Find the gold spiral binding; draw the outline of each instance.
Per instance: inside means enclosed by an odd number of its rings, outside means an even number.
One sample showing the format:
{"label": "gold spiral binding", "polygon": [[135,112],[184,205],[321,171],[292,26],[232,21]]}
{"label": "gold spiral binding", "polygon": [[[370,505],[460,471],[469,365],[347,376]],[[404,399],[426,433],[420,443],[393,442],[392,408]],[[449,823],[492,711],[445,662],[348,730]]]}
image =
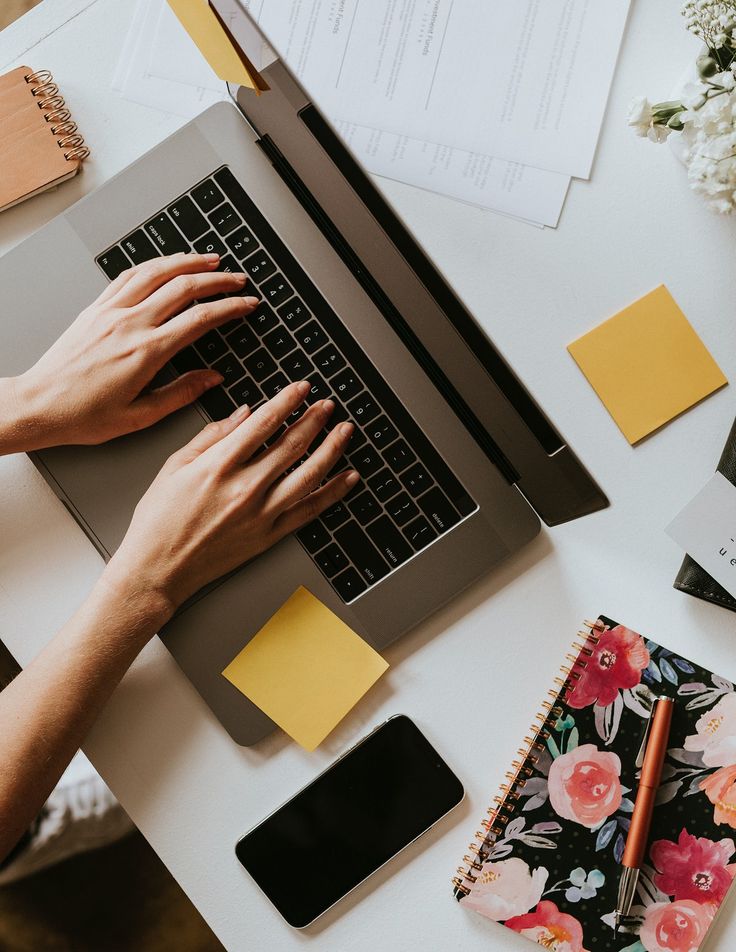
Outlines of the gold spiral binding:
{"label": "gold spiral binding", "polygon": [[554,724],[564,713],[563,705],[568,701],[599,639],[598,634],[604,630],[604,624],[599,620],[584,622],[584,629],[577,636],[583,640],[573,642],[573,649],[577,654],[568,653],[565,660],[570,663],[561,665],[560,675],[553,680],[556,687],[547,692],[552,701],[544,700],[541,705],[542,709],[536,714],[528,735],[524,739],[525,746],[518,750],[519,759],[512,761],[513,770],[505,773],[508,783],[500,784],[500,793],[493,798],[493,805],[486,811],[490,819],[481,820],[481,826],[485,833],[475,833],[480,843],[471,843],[469,847],[470,853],[462,857],[466,867],[458,867],[456,876],[452,880],[455,896],[459,899],[467,895],[478,878],[473,871],[480,873],[495,843],[503,834],[515,811],[514,803],[519,800],[521,795],[518,791],[524,787],[539,758],[533,751],[542,752],[547,748],[543,741],[547,739]]}
{"label": "gold spiral binding", "polygon": [[36,100],[36,104],[43,113],[46,121],[50,126],[50,132],[56,139],[58,145],[67,161],[82,161],[90,155],[90,151],[77,127],[53,77],[49,70],[39,70],[30,73],[24,77],[25,81],[31,88],[31,92]]}

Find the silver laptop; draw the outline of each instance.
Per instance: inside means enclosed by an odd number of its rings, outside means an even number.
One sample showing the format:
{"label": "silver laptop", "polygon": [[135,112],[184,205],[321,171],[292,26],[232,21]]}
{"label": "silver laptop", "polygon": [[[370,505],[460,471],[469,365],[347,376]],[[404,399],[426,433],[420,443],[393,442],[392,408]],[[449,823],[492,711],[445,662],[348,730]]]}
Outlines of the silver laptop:
{"label": "silver laptop", "polygon": [[607,499],[402,222],[282,62],[276,61],[263,72],[270,90],[259,96],[241,88],[236,105],[216,104],[1,259],[0,375],[25,371],[120,270],[155,255],[189,249],[221,251],[223,268],[245,269],[263,304],[243,322],[208,334],[173,360],[170,375],[211,364],[223,373],[226,384],[152,429],[97,447],[61,447],[34,453],[33,461],[105,559],[121,542],[135,505],[167,457],[186,442],[211,418],[222,418],[240,404],[257,405],[292,380],[308,378],[313,384],[310,400],[330,395],[338,403],[331,425],[347,417],[358,424],[349,459],[363,477],[346,501],[333,507],[311,525],[192,599],[161,632],[163,642],[235,741],[250,746],[272,730],[275,724],[222,677],[221,671],[299,585],[305,586],[380,651],[536,535],[542,519],[551,526],[605,507]]}

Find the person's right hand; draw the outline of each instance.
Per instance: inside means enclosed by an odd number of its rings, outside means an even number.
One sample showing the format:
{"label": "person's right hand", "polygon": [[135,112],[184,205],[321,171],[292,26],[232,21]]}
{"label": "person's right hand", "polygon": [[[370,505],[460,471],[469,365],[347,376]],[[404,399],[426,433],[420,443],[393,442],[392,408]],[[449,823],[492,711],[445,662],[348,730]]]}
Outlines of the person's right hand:
{"label": "person's right hand", "polygon": [[350,469],[320,485],[345,450],[354,425],[344,422],[335,427],[308,459],[286,476],[284,472],[303,456],[327,422],[334,406],[329,400],[316,402],[266,450],[263,446],[307,396],[309,383],[294,383],[252,413],[243,406],[229,418],[206,426],[188,445],[170,457],[138,505],[125,538],[105,570],[107,581],[132,593],[149,592],[158,602],[165,618],[204,585],[230,571],[305,524],[341,498],[357,483],[360,474]]}

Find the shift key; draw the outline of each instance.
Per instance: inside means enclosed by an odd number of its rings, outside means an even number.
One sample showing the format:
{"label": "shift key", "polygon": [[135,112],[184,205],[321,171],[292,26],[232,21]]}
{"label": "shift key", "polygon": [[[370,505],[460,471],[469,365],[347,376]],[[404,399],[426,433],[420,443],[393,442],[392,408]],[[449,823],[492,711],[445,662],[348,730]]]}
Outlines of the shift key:
{"label": "shift key", "polygon": [[406,561],[413,553],[410,545],[387,516],[383,515],[371,523],[366,530],[371,538],[391,567],[394,568]]}
{"label": "shift key", "polygon": [[335,540],[353,563],[361,577],[370,585],[377,581],[390,572],[387,564],[361,528],[356,523],[352,521],[335,530],[334,535]]}

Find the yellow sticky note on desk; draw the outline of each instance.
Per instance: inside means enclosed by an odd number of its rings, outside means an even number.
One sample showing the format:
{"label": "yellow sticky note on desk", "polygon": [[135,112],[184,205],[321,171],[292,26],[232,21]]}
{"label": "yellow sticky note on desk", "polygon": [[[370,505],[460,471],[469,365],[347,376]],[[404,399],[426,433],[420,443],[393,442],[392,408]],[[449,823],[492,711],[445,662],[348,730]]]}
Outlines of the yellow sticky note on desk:
{"label": "yellow sticky note on desk", "polygon": [[726,378],[667,289],[662,285],[569,345],[568,350],[629,442],[634,444],[727,383]]}
{"label": "yellow sticky note on desk", "polygon": [[389,665],[380,655],[305,588],[300,587],[269,620],[224,670],[223,675],[305,749],[313,751],[385,671]]}
{"label": "yellow sticky note on desk", "polygon": [[201,52],[217,76],[224,81],[260,90],[268,88],[255,69],[229,33],[207,0],[168,0],[170,6]]}

